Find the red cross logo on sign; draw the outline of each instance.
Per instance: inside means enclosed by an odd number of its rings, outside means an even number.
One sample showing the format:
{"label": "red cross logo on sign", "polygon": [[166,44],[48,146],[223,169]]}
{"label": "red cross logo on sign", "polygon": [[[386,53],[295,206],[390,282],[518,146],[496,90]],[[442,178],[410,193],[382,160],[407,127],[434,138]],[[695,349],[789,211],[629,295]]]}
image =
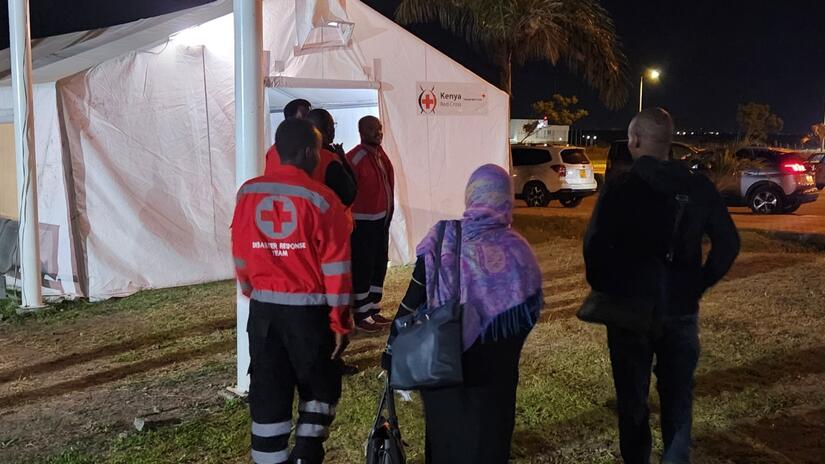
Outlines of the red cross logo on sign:
{"label": "red cross logo on sign", "polygon": [[261,232],[271,239],[283,239],[289,237],[295,230],[297,226],[297,214],[295,206],[291,199],[285,196],[279,195],[275,195],[266,197],[260,201],[256,208],[256,225]]}
{"label": "red cross logo on sign", "polygon": [[418,102],[421,113],[433,113],[435,110],[438,104],[437,98],[434,92],[434,88],[427,90],[422,88],[418,98]]}

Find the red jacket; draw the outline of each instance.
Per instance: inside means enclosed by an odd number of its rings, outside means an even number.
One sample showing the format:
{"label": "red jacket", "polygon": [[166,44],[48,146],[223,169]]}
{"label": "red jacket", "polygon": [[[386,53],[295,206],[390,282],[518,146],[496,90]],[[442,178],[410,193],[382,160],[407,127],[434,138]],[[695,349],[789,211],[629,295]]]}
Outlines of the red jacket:
{"label": "red jacket", "polygon": [[[338,161],[338,156],[328,150],[322,148],[319,152],[320,157],[319,162],[313,172],[311,177],[315,180],[321,183],[325,183],[325,175],[330,163]],[[280,166],[280,157],[275,144],[273,144],[266,153],[265,158],[265,167],[264,174],[268,176],[273,176],[275,172]]]}
{"label": "red jacket", "polygon": [[265,158],[265,163],[264,176],[273,176],[276,169],[280,168],[280,157],[275,144],[273,144],[266,153]]}
{"label": "red jacket", "polygon": [[352,223],[343,206],[332,191],[295,166],[270,166],[272,175],[261,176],[248,181],[239,189],[232,227],[232,245],[238,280],[244,294],[257,301],[296,306],[330,306],[331,327],[334,332],[344,334],[352,330],[349,308],[351,297],[350,242]]}
{"label": "red jacket", "polygon": [[319,161],[315,169],[312,174],[313,179],[321,183],[326,185],[325,182],[327,170],[330,164],[334,162],[340,162],[338,156],[328,150],[321,148],[319,152]]}
{"label": "red jacket", "polygon": [[393,213],[394,191],[394,170],[389,158],[381,147],[373,147],[362,144],[357,146],[346,155],[355,174],[358,188],[355,200],[352,206],[353,217],[357,220],[373,220],[390,219]]}

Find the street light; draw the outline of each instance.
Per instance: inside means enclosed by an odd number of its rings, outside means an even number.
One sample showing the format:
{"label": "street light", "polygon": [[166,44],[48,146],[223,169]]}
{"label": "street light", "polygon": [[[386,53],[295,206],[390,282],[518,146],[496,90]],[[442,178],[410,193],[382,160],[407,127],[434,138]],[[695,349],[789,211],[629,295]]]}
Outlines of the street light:
{"label": "street light", "polygon": [[661,76],[661,72],[656,69],[648,69],[641,75],[640,79],[639,102],[639,112],[641,112],[643,108],[643,92],[644,82],[646,77],[653,82],[657,82]]}

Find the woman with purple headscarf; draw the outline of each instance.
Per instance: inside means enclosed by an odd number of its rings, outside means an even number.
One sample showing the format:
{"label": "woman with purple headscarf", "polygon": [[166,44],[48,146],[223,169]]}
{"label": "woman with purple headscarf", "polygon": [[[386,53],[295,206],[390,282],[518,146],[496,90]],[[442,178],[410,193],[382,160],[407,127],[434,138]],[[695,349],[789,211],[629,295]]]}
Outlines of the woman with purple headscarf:
{"label": "woman with purple headscarf", "polygon": [[[440,224],[436,224],[417,248],[418,258],[409,287],[396,316],[409,314],[425,303],[431,308],[439,307],[452,298],[457,286],[455,280],[460,275],[464,353],[462,358],[464,383],[460,386],[422,391],[426,426],[426,463],[431,464],[503,464],[508,462],[514,421],[519,358],[525,338],[537,321],[543,302],[540,268],[527,241],[512,229],[513,187],[507,171],[495,165],[484,165],[472,173],[465,192],[465,211],[461,224],[461,256],[456,256],[457,229],[454,221],[447,221],[441,253],[437,254],[437,233]],[[437,276],[434,271],[437,259],[442,263]],[[389,367],[389,354],[381,363]]]}

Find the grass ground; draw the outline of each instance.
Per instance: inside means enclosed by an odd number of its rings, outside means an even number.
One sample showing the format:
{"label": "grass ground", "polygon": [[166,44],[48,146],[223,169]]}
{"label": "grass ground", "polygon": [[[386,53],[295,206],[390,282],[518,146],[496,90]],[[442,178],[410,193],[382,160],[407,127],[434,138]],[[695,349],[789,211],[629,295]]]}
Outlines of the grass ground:
{"label": "grass ground", "polygon": [[[99,463],[247,463],[249,417],[243,402],[220,399],[216,392],[233,381],[234,320],[232,283],[224,283],[146,292],[124,299],[96,304],[72,303],[34,317],[11,317],[0,325],[0,461],[60,464]],[[744,250],[728,278],[709,293],[703,301],[702,334],[703,354],[697,374],[695,428],[695,461],[703,463],[815,463],[825,455],[825,256],[820,247],[781,239],[766,233],[744,232]],[[544,270],[547,309],[523,350],[513,451],[513,463],[617,463],[617,440],[604,328],[580,323],[573,314],[586,293],[579,241],[585,224],[580,219],[518,217],[517,226],[534,245]],[[345,380],[344,394],[328,447],[328,463],[359,463],[381,385],[377,361],[384,342],[383,336],[358,336],[349,349],[347,360],[363,368],[360,373]],[[423,463],[420,403],[400,403],[400,416],[411,463]],[[410,269],[397,267],[390,272],[386,296],[388,309],[398,303]],[[148,413],[167,418],[155,429],[138,433],[130,425],[132,417]],[[657,401],[652,395],[655,422]]]}

